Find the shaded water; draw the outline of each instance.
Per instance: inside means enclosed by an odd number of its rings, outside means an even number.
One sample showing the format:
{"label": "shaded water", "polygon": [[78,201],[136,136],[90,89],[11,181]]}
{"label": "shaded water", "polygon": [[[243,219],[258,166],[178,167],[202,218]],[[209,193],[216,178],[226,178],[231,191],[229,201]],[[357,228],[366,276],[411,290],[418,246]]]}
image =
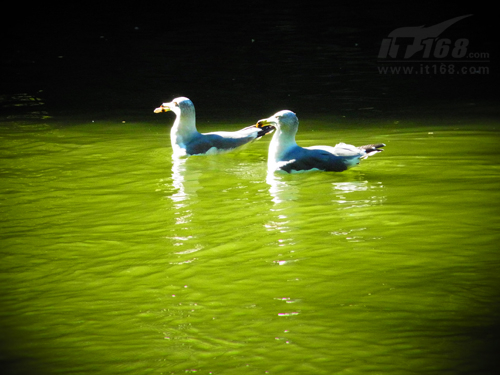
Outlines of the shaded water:
{"label": "shaded water", "polygon": [[[168,134],[169,115],[160,122],[117,123],[10,122],[1,127],[1,249],[1,325],[4,331],[3,365],[13,373],[187,374],[332,374],[494,373],[493,357],[498,347],[498,228],[499,168],[496,162],[498,124],[372,121],[362,126],[331,119],[302,118],[298,139],[300,145],[386,142],[386,151],[364,161],[358,168],[342,173],[313,173],[268,176],[266,170],[267,137],[238,153],[172,162]],[[200,130],[235,129],[249,124],[199,124]]]}

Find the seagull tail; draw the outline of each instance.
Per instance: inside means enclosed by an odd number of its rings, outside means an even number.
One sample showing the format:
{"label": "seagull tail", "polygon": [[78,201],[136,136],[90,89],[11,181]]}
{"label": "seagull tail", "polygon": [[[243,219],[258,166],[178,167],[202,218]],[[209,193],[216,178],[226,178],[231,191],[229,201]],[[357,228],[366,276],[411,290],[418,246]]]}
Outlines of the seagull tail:
{"label": "seagull tail", "polygon": [[381,148],[386,146],[386,145],[382,143],[378,144],[374,144],[366,145],[358,147],[360,149],[365,151],[367,153],[361,158],[366,158],[376,153],[381,152],[384,150]]}
{"label": "seagull tail", "polygon": [[255,131],[257,131],[257,135],[255,139],[259,139],[265,135],[271,133],[275,130],[275,127],[271,125],[266,125],[262,127],[257,128],[255,125],[252,125],[240,130],[246,130],[250,131],[255,134]]}
{"label": "seagull tail", "polygon": [[258,129],[260,130],[257,136],[257,138],[260,138],[265,135],[271,133],[275,130],[275,127],[271,125],[266,125]]}

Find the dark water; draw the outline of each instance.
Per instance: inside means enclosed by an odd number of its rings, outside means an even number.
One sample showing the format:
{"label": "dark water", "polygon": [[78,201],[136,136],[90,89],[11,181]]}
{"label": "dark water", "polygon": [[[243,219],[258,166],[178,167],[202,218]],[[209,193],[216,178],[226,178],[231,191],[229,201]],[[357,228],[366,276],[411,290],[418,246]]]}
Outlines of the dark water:
{"label": "dark water", "polygon": [[[389,1],[368,5],[356,2],[343,3],[328,7],[298,4],[274,5],[251,0],[243,5],[229,7],[215,4],[195,5],[189,2],[173,4],[158,9],[137,5],[133,10],[126,8],[115,9],[111,12],[90,7],[68,15],[62,8],[50,12],[24,11],[17,22],[8,27],[1,72],[4,93],[17,94],[24,92],[42,97],[54,114],[67,112],[71,115],[97,113],[101,116],[133,116],[150,112],[151,106],[181,95],[190,97],[198,107],[198,116],[206,116],[206,120],[261,116],[285,108],[291,109],[300,114],[357,115],[360,109],[384,114],[423,111],[444,106],[455,109],[464,105],[497,99],[496,81],[498,74],[493,68],[495,47],[493,26],[485,10],[454,5],[453,9],[428,2],[405,6],[405,10]],[[409,26],[434,25],[454,17],[473,13],[471,17],[464,19],[446,30],[445,37],[451,40],[465,38],[469,41],[468,52],[487,53],[489,62],[469,64],[454,62],[455,67],[488,67],[488,74],[381,74],[378,69],[385,66],[378,58],[381,42],[393,29]],[[404,64],[420,69],[421,65],[439,66],[439,60],[432,59],[427,63]]]}
{"label": "dark water", "polygon": [[[155,8],[119,7],[111,12],[80,7],[78,13],[61,7],[49,12],[25,11],[9,29],[1,61],[1,226],[1,365],[6,374],[119,374],[494,374],[498,371],[499,317],[498,233],[499,167],[497,162],[499,125],[492,27],[484,12],[455,5],[453,9],[429,3],[403,6],[388,2],[367,6],[357,2],[326,7],[249,2],[235,8],[210,3],[194,11],[195,3],[165,4]],[[180,95],[189,96],[196,105],[200,130],[237,129],[284,108],[296,111],[301,122],[297,141],[302,145],[385,142],[387,150],[348,172],[269,176],[266,170],[267,138],[236,154],[172,161],[167,129],[174,117],[151,112],[161,103]],[[447,38],[468,37],[471,51],[491,53],[488,74],[462,75],[436,74],[380,74],[378,56],[381,40],[397,27],[431,25],[471,12],[475,15],[449,29]]]}

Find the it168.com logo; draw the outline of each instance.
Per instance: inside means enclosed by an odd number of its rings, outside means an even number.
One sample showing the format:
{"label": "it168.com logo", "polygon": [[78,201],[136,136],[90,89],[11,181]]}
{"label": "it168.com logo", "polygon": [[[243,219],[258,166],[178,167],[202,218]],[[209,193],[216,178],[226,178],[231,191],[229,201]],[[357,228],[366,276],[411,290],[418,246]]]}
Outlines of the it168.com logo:
{"label": "it168.com logo", "polygon": [[382,41],[378,56],[379,59],[403,59],[407,60],[413,57],[418,57],[424,59],[434,58],[438,59],[447,58],[461,59],[467,57],[467,49],[469,45],[469,40],[463,38],[452,40],[445,38],[438,38],[447,28],[459,21],[472,15],[465,15],[428,27],[421,26],[415,27],[403,27],[394,30]]}

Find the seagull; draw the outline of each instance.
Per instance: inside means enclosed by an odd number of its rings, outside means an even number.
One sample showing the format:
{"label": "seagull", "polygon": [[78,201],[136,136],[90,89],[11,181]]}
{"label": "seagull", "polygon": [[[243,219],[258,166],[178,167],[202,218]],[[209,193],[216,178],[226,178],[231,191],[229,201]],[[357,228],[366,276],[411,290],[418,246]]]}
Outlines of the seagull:
{"label": "seagull", "polygon": [[273,126],[264,126],[256,129],[255,124],[237,131],[231,132],[222,131],[207,133],[199,133],[196,128],[195,109],[191,100],[185,97],[178,97],[171,102],[163,104],[154,110],[154,113],[159,113],[171,111],[177,115],[171,130],[170,136],[174,156],[207,155],[226,152],[252,142],[275,130]]}
{"label": "seagull", "polygon": [[277,129],[270,143],[268,158],[268,171],[275,171],[283,170],[289,173],[303,171],[315,170],[340,172],[346,170],[359,164],[360,160],[366,158],[371,155],[383,151],[384,144],[374,144],[357,147],[343,143],[340,143],[335,146],[323,146],[301,147],[297,145],[295,138],[298,128],[299,122],[295,113],[288,110],[283,110],[266,119],[259,120],[255,126],[259,128],[263,128],[269,126],[273,126]]}

